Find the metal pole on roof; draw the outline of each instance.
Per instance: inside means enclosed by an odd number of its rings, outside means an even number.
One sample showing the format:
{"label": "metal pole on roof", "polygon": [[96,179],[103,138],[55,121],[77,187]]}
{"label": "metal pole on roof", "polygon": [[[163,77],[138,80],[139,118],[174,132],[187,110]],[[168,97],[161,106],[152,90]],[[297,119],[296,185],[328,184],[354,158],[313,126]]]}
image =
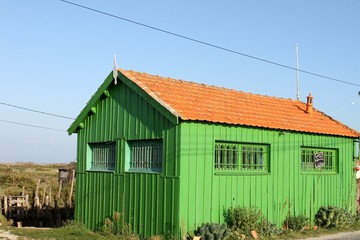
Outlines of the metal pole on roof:
{"label": "metal pole on roof", "polygon": [[296,43],[296,80],[297,86],[296,97],[298,101],[300,98],[299,82],[299,73],[298,68],[299,70],[298,65],[298,46]]}
{"label": "metal pole on roof", "polygon": [[117,64],[116,61],[116,54],[114,54],[114,59],[113,74],[114,82],[115,86],[117,84],[118,70]]}

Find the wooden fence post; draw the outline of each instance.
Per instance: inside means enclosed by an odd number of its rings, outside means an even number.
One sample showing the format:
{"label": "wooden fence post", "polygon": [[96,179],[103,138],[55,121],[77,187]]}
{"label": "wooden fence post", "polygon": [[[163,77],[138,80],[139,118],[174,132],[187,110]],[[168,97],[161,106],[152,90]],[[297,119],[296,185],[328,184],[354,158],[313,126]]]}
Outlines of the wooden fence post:
{"label": "wooden fence post", "polygon": [[75,170],[72,170],[71,181],[71,187],[69,196],[68,201],[68,205],[71,209],[72,205],[72,198],[73,190],[75,175]]}
{"label": "wooden fence post", "polygon": [[36,207],[40,206],[39,197],[39,192],[40,178],[37,183],[36,189],[34,202],[34,206]]}

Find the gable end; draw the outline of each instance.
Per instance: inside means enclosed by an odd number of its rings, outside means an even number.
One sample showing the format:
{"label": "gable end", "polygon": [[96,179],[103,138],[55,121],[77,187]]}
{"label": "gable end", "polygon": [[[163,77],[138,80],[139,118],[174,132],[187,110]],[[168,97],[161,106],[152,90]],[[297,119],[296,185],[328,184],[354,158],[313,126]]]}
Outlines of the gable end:
{"label": "gable end", "polygon": [[[96,106],[97,102],[110,97],[109,87],[114,86],[112,71],[107,77],[103,83],[98,89],[92,96],[86,105],[75,120],[68,129],[68,135],[75,133],[77,133],[80,129],[84,128],[84,121],[87,116],[96,114],[97,111]],[[118,79],[120,79],[117,84],[124,84],[134,91],[146,100],[151,105],[167,118],[171,122],[178,125],[180,116],[177,112],[161,100],[154,94],[148,89],[143,89],[130,80],[118,70]]]}

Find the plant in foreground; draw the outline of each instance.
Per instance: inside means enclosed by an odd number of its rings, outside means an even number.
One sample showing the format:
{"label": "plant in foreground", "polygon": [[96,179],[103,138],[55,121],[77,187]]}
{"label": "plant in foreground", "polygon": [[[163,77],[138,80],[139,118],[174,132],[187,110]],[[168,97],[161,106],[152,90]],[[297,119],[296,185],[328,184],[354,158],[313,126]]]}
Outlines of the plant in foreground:
{"label": "plant in foreground", "polygon": [[251,236],[251,231],[256,230],[260,235],[264,235],[268,236],[276,234],[280,234],[281,232],[276,225],[271,223],[267,221],[265,217],[261,211],[255,207],[244,207],[238,206],[236,207],[232,207],[228,209],[223,211],[224,220],[228,227],[240,234],[243,234],[247,236]]}
{"label": "plant in foreground", "polygon": [[296,215],[292,216],[290,215],[284,220],[283,225],[287,230],[299,231],[303,230],[307,227],[310,226],[310,219],[307,217],[303,215]]}
{"label": "plant in foreground", "polygon": [[225,240],[229,238],[231,234],[231,231],[228,229],[226,224],[223,224],[221,225],[217,223],[206,223],[208,224],[203,224],[200,228],[199,226],[195,232],[196,237],[197,236],[201,236],[201,239],[204,240]]}
{"label": "plant in foreground", "polygon": [[327,228],[336,228],[349,226],[354,223],[355,219],[355,216],[354,216],[348,211],[342,208],[337,208],[339,207],[329,205],[328,207],[324,207],[324,206],[320,207],[316,215],[315,216],[315,224],[320,227]]}
{"label": "plant in foreground", "polygon": [[122,239],[130,239],[135,240],[140,238],[137,235],[133,233],[132,228],[130,224],[125,224],[125,223],[121,221],[121,214],[118,212],[114,212],[112,218],[106,218],[104,222],[104,224],[100,230],[100,233],[107,235],[111,235],[118,236]]}

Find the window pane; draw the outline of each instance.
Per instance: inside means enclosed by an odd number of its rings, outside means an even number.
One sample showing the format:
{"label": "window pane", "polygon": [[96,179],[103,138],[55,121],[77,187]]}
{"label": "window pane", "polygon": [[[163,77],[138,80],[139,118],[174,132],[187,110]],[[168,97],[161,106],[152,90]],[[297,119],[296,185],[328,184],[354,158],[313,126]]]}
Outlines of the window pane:
{"label": "window pane", "polygon": [[91,151],[91,156],[90,169],[93,170],[114,170],[115,168],[115,156],[116,144],[113,142],[109,143],[91,143],[89,144]]}
{"label": "window pane", "polygon": [[157,172],[161,172],[162,164],[162,140],[154,140],[152,141],[146,140],[144,141],[129,141],[128,144],[130,151],[130,159],[128,159],[130,168],[128,170],[140,170]]}
{"label": "window pane", "polygon": [[250,171],[268,171],[267,168],[268,161],[267,158],[269,149],[267,145],[247,144],[235,143],[224,143],[216,142],[215,147],[214,166],[216,170],[227,170]]}
{"label": "window pane", "polygon": [[237,158],[238,152],[237,146],[233,144],[229,144],[217,143],[215,146],[215,168],[218,169],[237,169],[238,167],[238,162]]}
{"label": "window pane", "polygon": [[242,149],[242,155],[241,153],[242,159],[242,168],[243,170],[262,171],[267,171],[266,163],[266,159],[265,157],[267,152],[267,148],[265,146],[251,145],[243,145],[241,149]]}
{"label": "window pane", "polygon": [[306,148],[304,146],[301,150],[301,167],[302,171],[309,171],[322,172],[320,171],[329,172],[335,172],[336,170],[336,150],[330,149],[307,148]]}

